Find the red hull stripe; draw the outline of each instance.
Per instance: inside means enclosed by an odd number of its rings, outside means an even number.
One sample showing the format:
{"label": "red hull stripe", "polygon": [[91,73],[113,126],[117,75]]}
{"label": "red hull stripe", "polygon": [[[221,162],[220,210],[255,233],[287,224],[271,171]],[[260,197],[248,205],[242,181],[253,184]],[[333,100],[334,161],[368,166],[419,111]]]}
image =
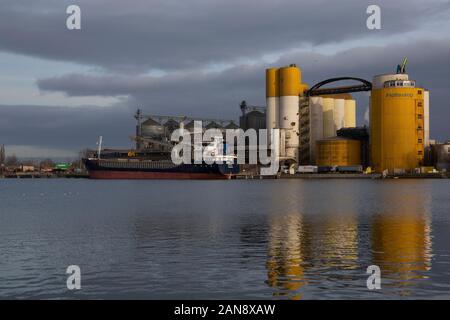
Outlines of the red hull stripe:
{"label": "red hull stripe", "polygon": [[90,178],[95,179],[203,179],[229,179],[230,177],[226,175],[206,173],[192,173],[170,172],[153,172],[131,171],[106,171],[96,170],[90,172]]}

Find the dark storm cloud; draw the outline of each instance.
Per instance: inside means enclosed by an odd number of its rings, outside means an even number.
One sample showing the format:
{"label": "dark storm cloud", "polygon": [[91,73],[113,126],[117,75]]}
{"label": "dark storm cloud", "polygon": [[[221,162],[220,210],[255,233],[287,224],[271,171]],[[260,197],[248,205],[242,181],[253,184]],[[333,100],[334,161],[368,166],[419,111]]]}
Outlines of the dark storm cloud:
{"label": "dark storm cloud", "polygon": [[[169,0],[150,1],[138,0],[80,0],[75,2],[63,0],[3,0],[0,5],[0,50],[54,60],[66,61],[130,72],[144,72],[150,69],[170,70],[184,68],[199,68],[211,63],[231,63],[243,58],[252,59],[268,54],[298,47],[304,44],[314,45],[377,35],[386,36],[417,29],[426,21],[431,21],[448,8],[448,4],[431,4],[427,1],[376,1],[382,8],[382,30],[374,32],[366,28],[366,8],[373,1],[349,0],[345,1],[251,0],[232,0],[222,1],[200,0],[179,1]],[[74,3],[80,5],[82,12],[82,31],[70,31],[65,28],[66,6]]]}
{"label": "dark storm cloud", "polygon": [[206,73],[197,73],[193,72],[159,77],[142,76],[138,77],[132,76],[97,76],[78,74],[71,74],[60,77],[56,77],[38,80],[37,85],[41,91],[60,91],[70,96],[127,96],[126,105],[130,107],[143,107],[145,111],[153,113],[166,114],[180,113],[189,115],[215,117],[224,116],[237,118],[238,103],[243,99],[263,104],[264,98],[264,67],[260,65],[253,66],[239,66],[228,69],[222,72]]}
{"label": "dark storm cloud", "polygon": [[[260,58],[274,53],[281,54],[280,60],[273,64],[277,66],[295,63],[302,68],[304,81],[311,84],[330,77],[343,76],[357,76],[370,80],[374,74],[393,72],[403,55],[410,58],[408,72],[412,78],[431,90],[431,135],[441,139],[450,138],[447,120],[450,116],[447,106],[450,68],[450,47],[447,30],[439,27],[449,11],[449,2],[411,1],[376,1],[382,8],[382,31],[369,31],[366,27],[366,8],[373,1],[312,1],[232,0],[226,1],[196,0],[181,1],[167,0],[155,1],[83,0],[79,1],[51,0],[1,0],[0,5],[0,51],[9,52],[51,60],[73,62],[94,67],[89,74],[72,74],[36,80],[41,92],[62,92],[69,96],[81,97],[88,96],[123,97],[114,107],[87,107],[0,106],[0,142],[9,145],[31,145],[76,150],[93,145],[98,135],[105,135],[106,145],[126,147],[130,145],[128,137],[134,133],[133,111],[139,106],[147,113],[237,119],[240,112],[238,105],[244,98],[251,104],[265,105],[264,70],[267,66]],[[371,39],[389,37],[381,46],[352,48],[336,54],[325,55],[314,52],[316,45],[342,46],[343,41],[367,38],[357,43],[370,43]],[[70,4],[79,4],[82,9],[82,31],[70,31],[65,28],[66,8]],[[426,41],[422,28],[426,22],[434,22],[441,41]],[[368,101],[366,94],[358,94],[358,116],[360,124]],[[210,72],[205,66],[214,64],[229,66],[225,71]],[[158,77],[147,74],[152,69],[168,71],[166,75]],[[402,33],[412,31],[407,43]]]}
{"label": "dark storm cloud", "polygon": [[95,148],[95,143],[98,136],[103,135],[105,139],[105,145],[112,147],[130,147],[130,141],[128,137],[134,134],[134,127],[133,110],[125,108],[91,107],[58,107],[36,106],[10,106],[0,105],[0,144],[11,145],[24,145],[47,146],[54,148],[77,151],[87,147]]}
{"label": "dark storm cloud", "polygon": [[[140,106],[147,112],[163,114],[183,114],[201,116],[237,118],[239,102],[244,99],[251,103],[264,105],[264,69],[268,66],[262,65],[238,66],[217,73],[189,73],[159,77],[142,76],[138,77],[124,76],[92,76],[77,74],[38,80],[38,88],[45,91],[61,91],[70,96],[87,96],[91,95],[108,96],[128,96],[127,106],[132,107]],[[431,89],[431,122],[432,134],[442,139],[450,136],[447,120],[450,115],[448,108],[448,89],[450,85],[450,43],[441,41],[420,41],[412,44],[395,44],[382,47],[373,47],[355,48],[332,55],[326,55],[310,53],[299,53],[282,56],[275,65],[284,65],[295,63],[302,68],[303,80],[311,85],[328,78],[340,76],[354,76],[371,80],[375,74],[395,72],[396,66],[405,55],[409,58],[408,70],[410,77],[417,80],[418,85]],[[365,95],[360,94],[358,114],[361,123],[368,101]]]}

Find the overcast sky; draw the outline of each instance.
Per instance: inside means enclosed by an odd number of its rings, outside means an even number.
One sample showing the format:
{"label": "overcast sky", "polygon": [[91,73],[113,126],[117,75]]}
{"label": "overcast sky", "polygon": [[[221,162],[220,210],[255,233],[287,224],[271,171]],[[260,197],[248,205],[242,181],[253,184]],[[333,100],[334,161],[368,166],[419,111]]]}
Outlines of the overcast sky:
{"label": "overcast sky", "polygon": [[[238,106],[241,100],[257,105],[265,105],[264,68],[295,63],[302,69],[303,81],[311,85],[330,77],[353,76],[371,80],[374,74],[396,72],[396,66],[405,55],[409,58],[408,72],[411,78],[431,91],[431,136],[440,140],[450,139],[450,0],[420,1],[415,0],[375,1],[354,0],[350,1],[248,0],[71,0],[0,0],[0,143],[5,143],[8,154],[14,152],[20,156],[74,156],[81,148],[94,147],[98,135],[103,134],[106,146],[127,147],[131,145],[129,137],[135,133],[133,114],[139,106],[145,113],[209,117],[238,120],[240,111]],[[366,9],[371,3],[381,6],[382,30],[369,30],[366,26]],[[66,25],[66,7],[72,4],[79,5],[82,13],[80,30],[67,30]],[[358,124],[362,126],[369,96],[362,92],[358,97]]]}

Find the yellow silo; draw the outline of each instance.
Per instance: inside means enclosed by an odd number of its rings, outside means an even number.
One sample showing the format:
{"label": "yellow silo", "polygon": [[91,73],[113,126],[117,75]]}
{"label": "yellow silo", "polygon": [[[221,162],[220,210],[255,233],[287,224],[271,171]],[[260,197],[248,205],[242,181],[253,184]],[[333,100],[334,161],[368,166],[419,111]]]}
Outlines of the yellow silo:
{"label": "yellow silo", "polygon": [[316,164],[319,166],[346,166],[361,165],[361,146],[360,141],[356,140],[338,137],[331,138],[317,141],[316,150]]}
{"label": "yellow silo", "polygon": [[287,67],[283,67],[279,69],[279,92],[280,96],[279,101],[279,128],[286,130],[285,137],[286,156],[293,158],[298,159],[299,137],[300,134],[299,129],[299,95],[304,88],[301,84],[301,72],[299,68],[294,65],[291,65]]}
{"label": "yellow silo", "polygon": [[301,71],[298,67],[294,65],[289,66],[280,68],[279,71],[280,93],[280,96],[297,96],[299,95],[301,80]]}
{"label": "yellow silo", "polygon": [[422,165],[423,161],[424,145],[424,89],[415,87],[415,82],[408,80],[407,75],[402,74],[400,75],[384,75],[375,77],[373,83],[373,88],[371,94],[370,119],[371,158],[372,166],[376,172],[381,172],[385,170],[392,172],[396,169],[410,171]]}

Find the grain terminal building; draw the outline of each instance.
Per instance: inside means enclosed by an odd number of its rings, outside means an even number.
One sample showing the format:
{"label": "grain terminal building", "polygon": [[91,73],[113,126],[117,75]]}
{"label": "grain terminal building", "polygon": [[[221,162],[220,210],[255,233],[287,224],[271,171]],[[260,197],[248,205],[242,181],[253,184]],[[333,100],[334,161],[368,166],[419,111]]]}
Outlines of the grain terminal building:
{"label": "grain terminal building", "polygon": [[[279,129],[280,137],[279,158],[282,166],[288,167],[290,173],[294,173],[299,165],[328,166],[360,166],[379,173],[401,174],[421,171],[420,167],[439,164],[439,169],[450,169],[447,165],[448,147],[430,145],[429,104],[429,90],[419,86],[405,72],[405,64],[398,68],[398,73],[375,76],[371,82],[360,78],[344,77],[325,80],[311,87],[302,81],[302,71],[294,64],[278,68],[270,68],[266,70],[266,107],[248,105],[244,100],[240,105],[241,113],[238,126],[232,120],[213,120],[203,119],[204,129],[213,128],[224,129]],[[185,117],[140,116],[138,118],[136,145],[140,148],[166,148],[169,137],[174,128],[183,127],[188,130],[192,129],[194,119]],[[351,93],[360,91],[370,91],[370,118],[368,127],[358,127],[356,120],[357,104]],[[359,85],[323,88],[324,85],[341,80],[359,80]],[[266,138],[270,147],[270,132]]]}
{"label": "grain terminal building", "polygon": [[[310,88],[302,80],[300,69],[294,65],[280,68],[271,68],[266,70],[266,97],[267,101],[266,127],[281,129],[286,150],[279,153],[292,160],[291,164],[331,165],[335,166],[360,164],[366,167],[371,166],[375,172],[402,173],[413,172],[424,165],[425,149],[430,147],[429,104],[429,91],[417,85],[405,72],[406,59],[398,69],[398,73],[375,76],[372,83],[362,79],[347,77],[326,80]],[[356,102],[349,93],[358,91],[370,91],[370,120],[369,129],[356,127]],[[362,85],[320,89],[322,85],[338,80],[347,80],[350,79],[361,81]]]}
{"label": "grain terminal building", "polygon": [[372,165],[375,171],[381,172],[385,170],[392,171],[401,170],[410,171],[424,165],[424,146],[429,146],[429,92],[423,88],[416,86],[415,81],[409,79],[408,74],[390,74],[373,77],[370,107],[370,140]]}

